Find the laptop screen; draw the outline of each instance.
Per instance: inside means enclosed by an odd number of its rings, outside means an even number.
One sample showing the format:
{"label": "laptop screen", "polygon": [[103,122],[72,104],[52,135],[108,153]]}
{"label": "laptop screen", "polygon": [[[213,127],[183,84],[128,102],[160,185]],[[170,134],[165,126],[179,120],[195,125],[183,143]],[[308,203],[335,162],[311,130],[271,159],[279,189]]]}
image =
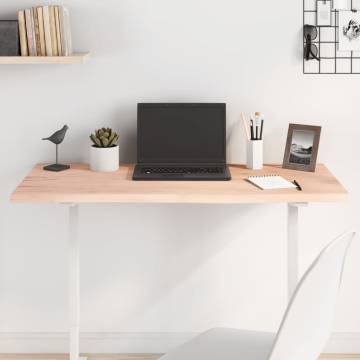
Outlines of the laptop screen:
{"label": "laptop screen", "polygon": [[138,105],[138,163],[226,163],[226,104],[220,103],[206,103],[202,104],[174,103],[167,104],[153,103],[146,104],[142,103]]}

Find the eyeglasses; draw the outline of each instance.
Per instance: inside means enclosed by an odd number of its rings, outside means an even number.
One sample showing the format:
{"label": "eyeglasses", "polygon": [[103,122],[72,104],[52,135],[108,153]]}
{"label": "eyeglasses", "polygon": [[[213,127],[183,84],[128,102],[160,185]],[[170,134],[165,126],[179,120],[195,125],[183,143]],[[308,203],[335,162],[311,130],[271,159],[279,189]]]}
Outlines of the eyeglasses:
{"label": "eyeglasses", "polygon": [[304,29],[303,30],[306,43],[304,47],[304,57],[306,61],[314,59],[320,61],[319,57],[318,56],[318,49],[317,45],[312,43],[317,37],[318,33],[317,27],[312,25],[304,25]]}

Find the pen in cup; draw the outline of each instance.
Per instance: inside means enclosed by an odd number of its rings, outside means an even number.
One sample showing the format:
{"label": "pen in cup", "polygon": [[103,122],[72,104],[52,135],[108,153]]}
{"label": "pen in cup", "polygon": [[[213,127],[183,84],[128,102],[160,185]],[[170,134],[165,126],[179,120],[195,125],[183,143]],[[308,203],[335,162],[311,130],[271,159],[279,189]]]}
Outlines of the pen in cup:
{"label": "pen in cup", "polygon": [[256,140],[254,136],[254,122],[251,118],[250,120],[251,126],[250,125],[251,135],[251,140]]}
{"label": "pen in cup", "polygon": [[242,111],[241,116],[247,140],[254,141],[263,140],[264,123],[264,119],[262,115],[258,112],[255,113],[255,117],[254,119],[250,118],[250,132],[249,129],[249,124],[245,117],[244,113]]}
{"label": "pen in cup", "polygon": [[256,112],[255,115],[255,126],[256,124],[255,131],[255,140],[261,140],[261,137],[259,135],[259,131],[261,115],[260,112]]}
{"label": "pen in cup", "polygon": [[254,134],[252,138],[252,140],[262,140],[263,138],[263,134],[264,120],[260,112],[256,112],[255,115],[255,120],[252,121],[252,125]]}

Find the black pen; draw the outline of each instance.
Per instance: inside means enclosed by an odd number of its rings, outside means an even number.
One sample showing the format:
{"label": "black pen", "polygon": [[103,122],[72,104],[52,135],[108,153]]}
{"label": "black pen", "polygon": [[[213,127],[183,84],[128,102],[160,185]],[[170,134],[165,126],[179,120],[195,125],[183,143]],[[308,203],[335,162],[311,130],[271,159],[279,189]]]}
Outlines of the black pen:
{"label": "black pen", "polygon": [[302,188],[299,183],[295,180],[293,182],[296,186],[299,191],[302,191]]}
{"label": "black pen", "polygon": [[251,140],[254,140],[254,133],[253,120],[252,119],[250,120],[251,124],[251,128],[250,126],[251,134]]}
{"label": "black pen", "polygon": [[261,120],[260,136],[260,140],[264,139],[263,138],[263,131],[264,119]]}

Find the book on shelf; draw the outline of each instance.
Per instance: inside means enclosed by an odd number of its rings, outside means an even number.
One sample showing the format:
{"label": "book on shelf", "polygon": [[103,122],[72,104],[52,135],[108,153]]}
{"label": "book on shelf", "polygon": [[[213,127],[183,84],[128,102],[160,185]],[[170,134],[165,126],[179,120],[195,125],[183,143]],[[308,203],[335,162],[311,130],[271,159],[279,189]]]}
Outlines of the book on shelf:
{"label": "book on shelf", "polygon": [[68,56],[72,54],[71,26],[70,21],[70,17],[68,9],[63,6],[52,5],[40,6],[18,11],[18,21],[21,56]]}
{"label": "book on shelf", "polygon": [[55,6],[54,9],[55,13],[55,17],[56,33],[57,43],[58,55],[60,56],[64,55],[62,53],[61,47],[62,49],[61,40],[60,27],[59,10],[59,6]]}
{"label": "book on shelf", "polygon": [[51,35],[50,18],[50,11],[49,6],[44,6],[43,9],[44,32],[45,36],[45,40],[46,56],[53,56],[52,47]]}
{"label": "book on shelf", "polygon": [[31,9],[26,9],[25,12],[25,18],[26,28],[27,40],[28,46],[29,56],[37,56],[36,50],[35,37],[34,27],[33,23],[33,19]]}
{"label": "book on shelf", "polygon": [[19,44],[19,30],[18,21],[10,20],[0,20],[0,56],[18,56],[21,52]]}
{"label": "book on shelf", "polygon": [[71,31],[70,16],[69,12],[67,8],[63,6],[59,7],[60,30],[61,37],[62,55],[65,56],[69,56],[72,52],[72,40]]}
{"label": "book on shelf", "polygon": [[38,16],[36,8],[32,8],[31,11],[32,16],[34,21],[34,31],[35,35],[36,53],[39,55],[41,55],[40,43],[40,39],[39,24]]}
{"label": "book on shelf", "polygon": [[18,20],[19,32],[20,44],[21,56],[28,56],[28,48],[26,31],[25,16],[25,11],[22,10],[18,12]]}
{"label": "book on shelf", "polygon": [[36,9],[38,20],[39,32],[40,48],[40,52],[41,56],[46,56],[45,37],[44,29],[43,12],[43,8],[41,7],[37,7]]}
{"label": "book on shelf", "polygon": [[55,7],[53,6],[49,6],[50,14],[50,21],[51,39],[53,56],[59,56],[57,42],[56,26],[55,19]]}

